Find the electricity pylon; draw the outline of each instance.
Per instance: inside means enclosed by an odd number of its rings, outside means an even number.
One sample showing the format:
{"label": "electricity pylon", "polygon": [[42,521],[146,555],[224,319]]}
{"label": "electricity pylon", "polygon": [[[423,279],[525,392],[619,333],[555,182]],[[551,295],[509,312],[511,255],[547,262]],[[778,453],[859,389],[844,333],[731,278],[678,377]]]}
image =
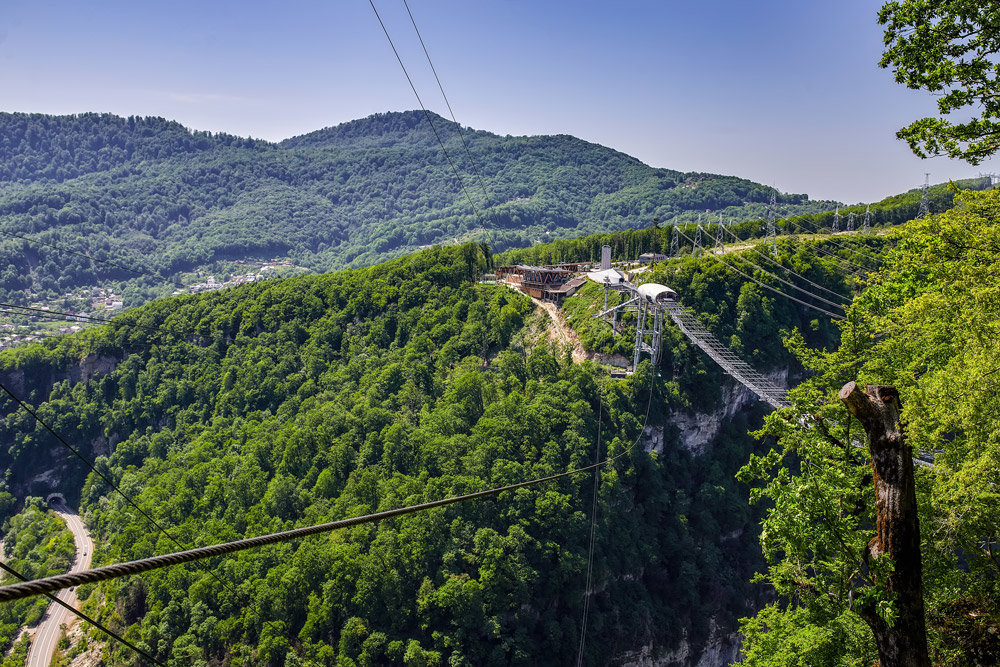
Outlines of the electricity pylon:
{"label": "electricity pylon", "polygon": [[929,173],[925,173],[925,181],[922,190],[922,195],[916,219],[922,219],[929,215]]}
{"label": "electricity pylon", "polygon": [[776,238],[776,226],[775,222],[776,212],[776,193],[772,189],[767,221],[767,241],[765,241],[771,245],[772,256],[777,257]]}

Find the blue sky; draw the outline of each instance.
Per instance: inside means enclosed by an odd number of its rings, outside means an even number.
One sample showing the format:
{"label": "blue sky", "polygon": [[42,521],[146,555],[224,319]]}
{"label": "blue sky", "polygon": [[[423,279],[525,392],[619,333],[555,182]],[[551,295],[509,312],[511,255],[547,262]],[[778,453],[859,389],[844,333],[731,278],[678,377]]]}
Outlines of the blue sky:
{"label": "blue sky", "polygon": [[[933,183],[1000,169],[998,161],[975,167],[945,158],[919,160],[893,135],[898,127],[935,110],[929,93],[905,90],[876,65],[881,52],[881,29],[874,21],[880,2],[776,0],[699,2],[649,1],[592,2],[408,0],[460,123],[502,134],[570,134],[618,149],[654,166],[737,175],[816,198],[866,202],[920,185],[927,171]],[[277,140],[379,112],[418,107],[367,0],[212,1],[132,1],[0,0],[0,110],[54,113],[105,111],[123,115],[155,115],[177,120],[188,127]],[[400,0],[375,2],[428,108],[448,114]]]}

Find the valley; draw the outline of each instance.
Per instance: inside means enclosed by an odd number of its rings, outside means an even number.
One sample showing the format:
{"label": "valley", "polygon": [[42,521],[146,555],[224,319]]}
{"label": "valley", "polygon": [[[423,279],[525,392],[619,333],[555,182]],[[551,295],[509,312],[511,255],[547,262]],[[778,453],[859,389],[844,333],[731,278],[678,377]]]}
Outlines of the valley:
{"label": "valley", "polygon": [[[159,120],[94,116],[33,119],[66,139],[85,126],[104,138],[94,157],[28,177],[28,162],[11,161],[0,197],[0,226],[47,238],[48,247],[18,239],[4,241],[13,268],[6,284],[10,347],[0,353],[1,514],[8,559],[40,579],[72,565],[72,536],[42,509],[41,499],[61,492],[91,531],[95,566],[334,522],[534,480],[548,480],[480,501],[454,504],[80,587],[83,608],[171,664],[529,664],[550,658],[558,664],[718,664],[767,654],[774,642],[794,644],[796,631],[831,632],[808,647],[818,663],[871,658],[873,642],[859,614],[818,597],[812,584],[850,600],[858,579],[846,576],[875,520],[864,478],[868,463],[851,452],[851,424],[833,396],[853,376],[892,380],[914,407],[911,436],[924,449],[939,449],[934,466],[918,473],[927,526],[949,521],[970,538],[985,529],[955,516],[967,489],[989,489],[991,446],[974,453],[975,429],[943,446],[936,435],[955,418],[922,397],[947,390],[942,361],[967,363],[966,383],[989,372],[991,303],[925,326],[950,290],[993,290],[991,245],[997,194],[986,177],[875,202],[870,231],[838,232],[844,216],[863,212],[776,192],[739,179],[650,169],[625,156],[566,137],[522,138],[475,133],[482,146],[499,142],[519,157],[491,172],[514,196],[490,215],[545,204],[506,227],[485,227],[422,189],[412,218],[391,217],[391,244],[360,224],[336,227],[332,207],[305,221],[301,197],[328,208],[347,196],[358,173],[416,160],[429,142],[409,114],[387,114],[275,144],[195,133]],[[636,316],[623,313],[617,330],[593,316],[605,308],[603,286],[587,282],[557,304],[496,284],[498,266],[594,264],[607,245],[635,282],[668,285],[714,339],[789,395],[776,412],[742,388],[670,321],[664,320],[655,364],[645,352],[633,367]],[[952,577],[969,585],[973,607],[990,615],[991,564],[984,556],[965,570],[948,566],[952,545],[932,543],[932,646],[938,656],[974,641],[934,615],[954,603]],[[19,599],[0,608],[0,643],[13,662],[29,655],[17,629],[42,619],[44,604]],[[659,223],[595,216],[624,183],[641,184]],[[136,664],[135,652],[90,630],[74,634],[65,652],[115,664]],[[577,165],[559,191],[513,178],[542,157]],[[703,187],[717,208],[707,219],[685,199]],[[133,220],[110,220],[109,211],[158,202]],[[967,330],[965,357],[940,335]],[[56,264],[57,246],[81,250],[69,267]],[[907,327],[922,327],[929,351],[912,347]],[[109,263],[129,262],[144,274],[128,278]],[[136,128],[149,130],[150,144],[125,141]],[[971,261],[947,244],[985,249]],[[789,599],[813,599],[809,618]],[[155,208],[190,197],[183,212]],[[453,211],[454,224],[436,225],[441,211]],[[588,638],[574,656],[567,649],[585,632]],[[718,225],[718,210],[733,214],[733,224]],[[597,154],[609,171],[585,166]],[[595,481],[586,465],[603,460]]]}

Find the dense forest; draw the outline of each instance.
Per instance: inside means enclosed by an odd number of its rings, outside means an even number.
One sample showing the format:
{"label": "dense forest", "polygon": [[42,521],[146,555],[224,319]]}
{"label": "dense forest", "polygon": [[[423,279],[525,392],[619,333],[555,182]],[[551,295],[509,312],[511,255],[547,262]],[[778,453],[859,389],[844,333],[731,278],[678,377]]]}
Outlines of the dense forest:
{"label": "dense forest", "polygon": [[839,348],[819,354],[794,336],[787,341],[810,371],[807,380],[791,392],[794,407],[769,416],[760,435],[778,442],[766,455],[754,455],[738,477],[756,487],[752,497],[768,509],[760,544],[770,566],[762,578],[772,585],[780,598],[743,622],[745,665],[828,664],[869,665],[879,659],[871,626],[883,621],[892,625],[899,615],[895,594],[885,586],[893,565],[869,556],[867,547],[874,533],[875,514],[871,459],[849,444],[861,429],[837,394],[850,381],[896,387],[902,407],[903,432],[912,451],[934,452],[933,467],[916,467],[916,486],[925,620],[932,665],[990,665],[1000,663],[1000,567],[996,542],[1000,527],[1000,450],[998,446],[996,374],[1000,357],[998,338],[1000,279],[1000,191],[961,193],[953,210],[910,223],[896,233],[883,266],[850,308]]}
{"label": "dense forest", "polygon": [[[61,435],[85,446],[103,473],[187,545],[203,545],[489,488],[579,467],[600,456],[624,455],[602,470],[585,663],[604,664],[646,646],[659,653],[684,645],[696,656],[709,640],[732,633],[740,616],[767,600],[750,575],[762,566],[747,488],[732,479],[751,451],[763,452],[746,431],[760,427],[765,409],[755,402],[735,411],[697,451],[684,445],[674,415],[725,410],[723,374],[676,330],[665,332],[665,353],[658,369],[644,362],[633,376],[615,380],[594,363],[573,364],[567,351],[529,333],[540,318],[527,298],[504,287],[475,283],[490,259],[479,245],[436,248],[371,267],[158,301],[116,318],[115,323],[0,355],[0,377],[23,395]],[[206,566],[179,566],[82,590],[90,609],[171,664],[202,664],[229,656],[234,664],[497,664],[574,661],[584,601],[592,479],[581,475],[466,505],[456,505],[321,537],[249,551]],[[3,490],[17,497],[41,491],[36,475],[54,460],[64,492],[79,504],[98,546],[95,564],[124,561],[177,548],[10,402],[4,400],[0,459],[9,472]],[[742,341],[749,357],[764,369],[786,369],[795,363],[774,332],[797,327],[821,347],[836,344],[837,330],[805,309],[774,300],[717,263],[688,258],[662,266],[689,303],[727,340]],[[800,255],[830,287],[850,289],[834,263]],[[134,660],[128,649],[108,642],[109,660],[118,665]],[[648,409],[648,424],[664,434],[653,451],[642,426]],[[595,306],[601,295],[588,291],[578,298]]]}
{"label": "dense forest", "polygon": [[[0,112],[0,302],[26,303],[29,298],[51,300],[78,286],[114,286],[129,307],[172,292],[181,272],[218,267],[217,263],[236,259],[285,257],[312,271],[368,265],[433,244],[486,239],[496,251],[563,237],[649,225],[656,219],[694,220],[708,208],[736,221],[761,217],[774,189],[735,177],[654,169],[622,153],[568,136],[511,137],[460,127],[435,115],[432,121],[449,152],[445,156],[422,112],[380,114],[277,143],[190,130],[160,118],[123,118],[106,114],[62,116]],[[778,192],[778,199],[789,214],[829,211],[835,204]]]}
{"label": "dense forest", "polygon": [[[54,512],[45,510],[43,498],[29,497],[16,504],[22,508],[13,517],[9,514],[16,507],[10,502],[5,503],[2,535],[4,564],[28,578],[34,579],[66,572],[72,563],[75,553],[73,536],[62,520]],[[0,657],[0,667],[16,667],[23,664],[27,656],[28,640],[15,641],[23,625],[35,625],[40,621],[50,602],[45,596],[39,596],[0,605]],[[11,577],[5,573],[4,582],[12,581]],[[7,500],[13,499],[8,493],[4,495]],[[12,644],[16,644],[9,655]]]}

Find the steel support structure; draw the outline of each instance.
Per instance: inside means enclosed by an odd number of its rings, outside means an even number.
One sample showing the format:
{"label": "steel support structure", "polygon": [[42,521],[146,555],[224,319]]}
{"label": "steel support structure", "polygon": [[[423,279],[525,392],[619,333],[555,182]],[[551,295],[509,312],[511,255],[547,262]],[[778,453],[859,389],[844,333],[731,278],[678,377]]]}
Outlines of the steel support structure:
{"label": "steel support structure", "polygon": [[[694,313],[677,303],[667,306],[649,302],[638,293],[636,286],[629,283],[613,284],[605,283],[605,309],[593,316],[612,323],[614,332],[618,333],[619,315],[625,312],[636,312],[636,331],[632,370],[636,369],[643,353],[648,354],[654,365],[658,363],[661,355],[662,329],[665,314],[671,319],[685,336],[701,349],[727,373],[775,409],[790,405],[785,390],[741,359],[720,341],[700,323]],[[611,291],[629,295],[627,299],[615,306],[608,306]]]}
{"label": "steel support structure", "polygon": [[778,254],[776,244],[776,238],[777,234],[776,229],[776,192],[772,189],[767,220],[766,239],[766,243],[770,245],[772,254],[776,258]]}
{"label": "steel support structure", "polygon": [[925,173],[925,180],[922,189],[922,194],[916,219],[922,219],[928,216],[930,212],[929,209],[929,173]]}
{"label": "steel support structure", "polygon": [[636,334],[633,363],[633,371],[637,368],[642,352],[648,353],[654,366],[658,363],[660,357],[662,324],[663,320],[663,309],[640,299],[638,305]]}

